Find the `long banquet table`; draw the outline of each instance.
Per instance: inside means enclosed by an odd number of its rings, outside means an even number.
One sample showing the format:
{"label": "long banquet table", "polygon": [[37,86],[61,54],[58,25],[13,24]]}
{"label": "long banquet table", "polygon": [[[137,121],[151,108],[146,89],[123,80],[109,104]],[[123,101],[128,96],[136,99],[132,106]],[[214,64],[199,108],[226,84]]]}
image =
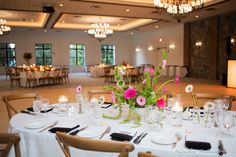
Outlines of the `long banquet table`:
{"label": "long banquet table", "polygon": [[[132,122],[127,124],[121,124],[122,119],[114,120],[106,119],[102,118],[99,122],[102,127],[107,126],[111,126],[111,133],[114,132],[126,131],[129,132],[138,132],[134,138],[142,132],[148,132],[148,135],[144,138],[140,144],[135,144],[135,150],[129,154],[132,157],[137,157],[137,153],[140,151],[150,151],[154,154],[165,157],[171,157],[175,156],[180,157],[193,157],[198,156],[213,157],[218,156],[218,140],[221,139],[227,152],[224,156],[231,157],[236,157],[236,134],[234,134],[234,137],[216,137],[217,133],[219,132],[219,128],[206,128],[194,127],[191,120],[183,120],[183,124],[182,127],[176,127],[171,125],[171,117],[166,117],[163,122],[163,128],[150,129],[148,125],[143,121],[141,127],[135,128],[131,127],[135,125]],[[94,121],[90,114],[79,114],[75,111],[70,118],[67,114],[60,114],[52,112],[44,113],[39,116],[35,116],[27,114],[19,113],[14,116],[10,121],[10,125],[9,132],[13,132],[19,134],[21,138],[20,144],[22,156],[25,157],[50,157],[54,156],[58,157],[62,157],[64,156],[55,138],[55,134],[48,132],[47,130],[39,134],[39,131],[43,128],[37,129],[27,129],[26,126],[31,123],[36,122],[44,123],[46,127],[56,121],[58,121],[57,127],[71,127],[80,124],[82,128],[84,126],[89,125],[89,127],[99,127]],[[210,142],[212,147],[210,150],[206,151],[196,150],[192,150],[185,148],[184,143],[184,137],[188,134],[187,138],[189,137],[196,140],[196,139],[201,141]],[[175,148],[173,148],[173,145],[166,145],[156,144],[151,141],[156,137],[165,136],[169,135],[173,137],[176,132],[180,133],[183,138],[177,144]],[[105,156],[103,157],[117,156],[117,154],[111,153],[106,153],[90,152],[72,148],[71,153],[72,156],[88,157],[97,156]],[[102,112],[107,114],[116,113],[116,110],[111,107],[107,109],[102,109]],[[230,130],[231,134],[236,132],[236,127],[234,127]],[[109,134],[107,134],[101,139],[106,139],[110,140]],[[12,150],[10,156],[14,157],[14,153]],[[191,128],[191,133],[185,132]],[[133,140],[130,142],[133,143]]]}

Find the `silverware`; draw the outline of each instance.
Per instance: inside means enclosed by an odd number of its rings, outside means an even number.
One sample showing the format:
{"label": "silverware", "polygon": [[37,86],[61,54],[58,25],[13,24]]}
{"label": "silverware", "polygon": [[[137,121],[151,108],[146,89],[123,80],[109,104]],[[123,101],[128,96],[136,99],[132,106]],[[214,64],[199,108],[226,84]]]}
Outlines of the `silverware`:
{"label": "silverware", "polygon": [[39,131],[39,133],[40,133],[48,129],[53,127],[58,124],[58,121],[55,121],[54,123],[46,127]]}
{"label": "silverware", "polygon": [[87,126],[86,126],[82,128],[74,131],[68,134],[72,135],[75,135],[79,132],[84,130],[89,127]]}
{"label": "silverware", "polygon": [[144,133],[146,134],[143,134],[139,140],[138,140],[136,144],[138,144],[145,138],[148,133]]}
{"label": "silverware", "polygon": [[23,113],[31,115],[35,115],[37,114],[29,111],[23,110],[20,112]]}
{"label": "silverware", "polygon": [[227,153],[221,140],[219,140],[218,145],[218,153],[221,157],[222,155]]}
{"label": "silverware", "polygon": [[137,143],[144,133],[143,131],[142,133],[135,138],[133,142],[133,143],[137,144]]}
{"label": "silverware", "polygon": [[104,132],[103,132],[99,138],[99,139],[103,138],[104,135],[108,133],[110,133],[111,129],[111,127],[109,125]]}

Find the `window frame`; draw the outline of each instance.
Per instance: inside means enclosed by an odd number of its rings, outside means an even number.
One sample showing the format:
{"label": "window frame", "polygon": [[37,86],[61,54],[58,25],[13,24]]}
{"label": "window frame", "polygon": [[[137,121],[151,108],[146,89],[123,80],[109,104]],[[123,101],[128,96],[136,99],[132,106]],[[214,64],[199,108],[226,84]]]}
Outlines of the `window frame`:
{"label": "window frame", "polygon": [[[115,65],[115,45],[107,44],[102,44],[101,47],[101,63],[109,65]],[[109,55],[112,55],[112,63],[109,62],[110,58]],[[102,56],[104,56],[103,52],[104,54],[105,52],[105,57]],[[108,47],[106,48],[104,50],[104,47]],[[104,61],[105,59],[105,63]],[[113,48],[110,48],[111,47]],[[111,51],[113,52],[110,52]]]}
{"label": "window frame", "polygon": [[[16,62],[16,43],[8,42],[10,43],[0,43],[4,45],[2,49],[0,46],[0,52],[6,53],[1,57],[0,55],[0,59],[2,62],[2,64],[0,64],[1,67],[13,67],[17,65]],[[14,55],[11,57],[10,53],[13,49]],[[14,63],[11,66],[10,64],[9,60],[10,62],[12,59]],[[12,47],[9,45],[14,44],[14,48],[10,48]]]}
{"label": "window frame", "polygon": [[[83,44],[69,44],[70,61],[70,65],[75,66],[84,66],[85,64],[85,45]],[[72,50],[75,51],[75,57],[71,57],[71,52]],[[71,58],[75,59],[75,64],[72,64],[71,59]],[[81,63],[79,62],[82,57],[83,63]],[[81,50],[83,53],[81,56],[79,54]],[[76,48],[71,48],[71,45],[74,45],[75,47]],[[81,49],[77,47],[79,47],[82,46],[83,48]],[[79,63],[81,64],[78,64]]]}
{"label": "window frame", "polygon": [[[52,51],[53,51],[52,49],[52,44],[48,43],[36,43],[35,46],[35,59],[36,65],[51,65],[52,63],[52,55],[53,55]],[[41,57],[37,57],[37,50],[41,50],[43,54],[43,56]],[[50,55],[51,57],[47,57],[45,53],[47,53],[45,52],[50,50],[52,52],[50,52],[51,54]],[[38,59],[42,58],[40,59],[42,59],[42,64],[38,64]],[[47,59],[50,59],[51,61],[49,64],[46,64]],[[42,48],[37,48],[36,49],[36,45],[41,45],[40,47],[42,46]],[[46,45],[50,45],[51,47],[49,48],[46,47]]]}

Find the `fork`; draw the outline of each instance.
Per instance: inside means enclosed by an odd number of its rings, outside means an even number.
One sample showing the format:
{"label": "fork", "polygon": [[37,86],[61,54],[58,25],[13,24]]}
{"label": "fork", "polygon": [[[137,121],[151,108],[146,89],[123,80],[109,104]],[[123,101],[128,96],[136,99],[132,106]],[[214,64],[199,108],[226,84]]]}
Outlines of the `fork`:
{"label": "fork", "polygon": [[99,138],[100,139],[102,139],[103,138],[105,134],[110,133],[111,129],[111,127],[109,125],[104,132],[103,132]]}
{"label": "fork", "polygon": [[58,121],[55,121],[54,123],[46,127],[39,131],[39,133],[40,133],[48,129],[53,127],[58,124]]}

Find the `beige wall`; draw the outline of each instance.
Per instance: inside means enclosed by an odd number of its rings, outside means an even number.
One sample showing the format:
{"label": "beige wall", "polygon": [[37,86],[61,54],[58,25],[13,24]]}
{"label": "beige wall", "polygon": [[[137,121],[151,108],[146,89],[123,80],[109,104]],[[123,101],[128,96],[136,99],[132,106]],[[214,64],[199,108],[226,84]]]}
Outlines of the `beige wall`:
{"label": "beige wall", "polygon": [[[157,48],[166,47],[167,47],[169,51],[168,54],[168,65],[178,65],[182,66],[183,64],[183,34],[184,36],[183,28],[183,24],[179,24],[177,25],[165,28],[161,28],[154,31],[135,33],[133,36],[132,43],[133,63],[136,65],[144,64],[148,63],[156,65],[160,65],[162,60],[162,54],[160,50]],[[169,45],[171,44],[175,44],[175,48],[174,51],[169,50]],[[153,51],[148,51],[148,47],[151,47],[149,46],[153,47]],[[162,42],[158,42],[160,38],[162,38]]]}
{"label": "beige wall", "polygon": [[[85,44],[86,54],[86,64],[96,64],[100,63],[100,44],[111,44],[115,45],[116,52],[115,61],[116,64],[120,64],[124,60],[131,64],[138,65],[148,63],[156,65],[162,64],[161,63],[162,58],[161,51],[157,49],[161,47],[166,47],[168,48],[170,44],[175,44],[175,50],[168,53],[168,65],[183,65],[183,24],[179,24],[174,26],[165,28],[161,28],[154,31],[138,32],[131,36],[129,33],[125,32],[114,33],[113,36],[105,40],[101,43],[97,40],[93,38],[88,36],[88,34],[80,31],[68,31],[57,32],[53,30],[45,32],[41,29],[34,29],[32,32],[28,29],[14,29],[8,35],[4,36],[0,36],[0,42],[12,42],[16,43],[16,51],[17,65],[21,65],[25,63],[22,57],[24,52],[34,52],[34,47],[35,43],[51,43],[53,47],[53,65],[69,65],[69,44],[74,43],[78,43]],[[85,69],[82,67],[73,67],[71,71],[82,71]],[[152,46],[154,49],[152,52],[148,51],[148,46]],[[0,67],[0,73],[4,74],[4,69]],[[31,64],[35,63],[35,58],[31,59]],[[162,43],[159,42],[159,38],[163,39]],[[139,52],[134,50],[139,47]]]}
{"label": "beige wall", "polygon": [[[0,36],[0,42],[11,42],[16,43],[16,53],[17,65],[21,65],[25,63],[22,57],[24,52],[34,52],[35,43],[51,43],[53,47],[53,65],[69,65],[69,44],[74,43],[85,44],[86,54],[86,64],[100,64],[100,44],[111,44],[115,45],[116,54],[115,59],[115,63],[118,64],[122,63],[123,60],[126,60],[132,64],[131,44],[130,35],[127,33],[116,33],[111,37],[105,40],[100,43],[98,40],[88,36],[88,34],[80,31],[68,31],[57,32],[53,30],[45,32],[41,29],[34,29],[33,31],[28,29],[14,29],[8,35],[4,36]],[[71,69],[74,71],[83,71],[83,67],[75,67]],[[35,58],[31,59],[31,64],[35,63]],[[3,68],[0,69],[1,73],[5,71]]]}

